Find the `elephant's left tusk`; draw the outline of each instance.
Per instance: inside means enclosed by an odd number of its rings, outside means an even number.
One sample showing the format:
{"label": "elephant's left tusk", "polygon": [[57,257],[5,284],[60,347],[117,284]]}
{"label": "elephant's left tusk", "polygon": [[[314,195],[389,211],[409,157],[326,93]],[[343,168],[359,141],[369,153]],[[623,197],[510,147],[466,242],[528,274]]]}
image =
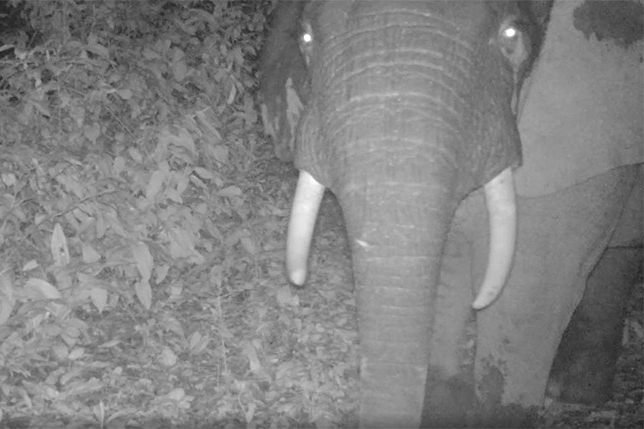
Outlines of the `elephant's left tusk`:
{"label": "elephant's left tusk", "polygon": [[490,232],[488,265],[482,285],[472,307],[477,310],[483,309],[495,300],[502,291],[510,271],[515,250],[517,223],[517,215],[516,200],[512,168],[507,168],[485,185],[484,189],[489,217],[489,224]]}
{"label": "elephant's left tusk", "polygon": [[318,211],[325,189],[323,185],[318,182],[306,171],[300,170],[291,213],[287,236],[286,262],[288,275],[291,282],[300,286],[304,283],[307,273],[307,263],[313,232]]}

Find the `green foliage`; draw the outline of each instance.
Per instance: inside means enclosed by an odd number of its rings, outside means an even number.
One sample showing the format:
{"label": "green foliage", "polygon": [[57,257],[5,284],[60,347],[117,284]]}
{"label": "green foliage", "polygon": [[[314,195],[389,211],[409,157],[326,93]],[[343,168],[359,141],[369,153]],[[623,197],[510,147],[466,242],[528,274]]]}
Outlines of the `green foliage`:
{"label": "green foliage", "polygon": [[[15,0],[27,25],[4,32],[0,49],[0,370],[0,426],[45,427],[78,427],[160,427],[172,424],[245,421],[250,426],[294,427],[301,420],[328,428],[338,409],[346,411],[356,404],[344,400],[348,374],[355,374],[355,321],[340,314],[354,308],[352,299],[330,291],[300,300],[283,276],[284,231],[296,172],[274,159],[271,145],[264,142],[254,100],[255,66],[271,1],[169,0],[95,1],[73,0]],[[333,353],[319,351],[326,343]],[[324,316],[311,311],[314,304]]]}
{"label": "green foliage", "polygon": [[[253,161],[253,136],[245,141],[235,132],[251,126],[258,120],[249,91],[254,82],[247,59],[257,52],[257,33],[263,26],[263,15],[257,11],[244,21],[239,10],[217,1],[211,14],[183,3],[123,2],[32,1],[26,7],[32,28],[47,41],[28,49],[14,46],[14,57],[1,61],[2,97],[0,126],[3,150],[2,169],[4,262],[13,262],[28,243],[34,258],[20,271],[46,273],[64,290],[79,283],[106,290],[100,275],[108,270],[110,280],[136,279],[138,300],[149,308],[149,281],[162,282],[170,269],[203,262],[207,248],[198,248],[197,237],[206,227],[214,238],[223,239],[222,234],[206,222],[220,216],[245,218],[244,193],[225,176],[232,171],[243,174]],[[89,294],[100,311],[105,307],[98,295]],[[51,245],[51,252],[35,251],[47,244]],[[69,271],[70,262],[86,265]],[[67,235],[73,248],[69,254]]]}
{"label": "green foliage", "polygon": [[[141,356],[168,368],[178,365],[180,356],[201,360],[207,357],[218,362],[212,377],[229,377],[243,362],[228,362],[229,348],[240,347],[239,355],[251,361],[253,346],[234,340],[230,320],[257,319],[253,313],[239,315],[235,301],[245,299],[255,286],[263,264],[282,244],[289,187],[258,177],[258,164],[272,163],[270,147],[260,146],[260,128],[254,103],[255,63],[270,1],[137,1],[30,0],[18,2],[28,27],[14,30],[0,50],[6,54],[0,61],[0,367],[0,384],[4,396],[33,407],[51,402],[67,414],[74,413],[66,401],[109,389],[123,389],[114,372],[100,377],[79,377],[91,367],[102,368],[100,354],[120,352],[132,335],[141,340]],[[153,411],[171,419],[193,399],[177,387],[153,404]],[[220,402],[216,416],[239,411],[237,398],[255,384],[221,395],[232,399]],[[178,317],[194,313],[194,306],[210,315],[206,320],[179,322]],[[126,315],[131,322],[115,326],[108,322],[110,314]],[[103,424],[105,409],[99,395],[93,415]],[[43,380],[33,371],[39,366],[50,375]],[[267,312],[265,302],[253,311]],[[271,185],[277,194],[265,194]],[[68,370],[55,369],[62,363]]]}

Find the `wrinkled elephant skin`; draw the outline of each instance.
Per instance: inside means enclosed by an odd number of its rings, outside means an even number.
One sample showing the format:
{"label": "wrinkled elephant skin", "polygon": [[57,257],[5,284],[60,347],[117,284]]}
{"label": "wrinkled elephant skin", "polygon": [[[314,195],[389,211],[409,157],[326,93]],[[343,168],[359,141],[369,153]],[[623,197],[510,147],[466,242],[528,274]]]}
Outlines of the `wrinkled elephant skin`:
{"label": "wrinkled elephant skin", "polygon": [[532,197],[549,194],[623,165],[641,163],[644,157],[644,146],[642,142],[643,95],[642,66],[642,32],[644,28],[642,2],[632,1],[587,1],[576,0],[556,2],[553,7],[547,37],[538,61],[525,86],[519,126],[523,142],[524,164],[517,172],[518,193]]}
{"label": "wrinkled elephant skin", "polygon": [[[555,193],[537,198],[518,197],[520,223],[517,251],[512,272],[503,295],[492,307],[479,313],[477,320],[478,335],[475,369],[478,390],[486,409],[500,421],[487,421],[493,427],[529,425],[530,413],[523,413],[532,407],[534,413],[543,402],[551,366],[564,330],[582,296],[587,282],[590,288],[606,292],[614,283],[616,270],[636,271],[639,264],[620,267],[611,256],[613,249],[612,235],[624,221],[624,208],[637,198],[643,184],[641,168],[637,166],[624,166]],[[481,195],[471,195],[459,208],[452,232],[472,247],[465,252],[458,253],[454,261],[445,262],[447,266],[461,266],[473,263],[474,280],[482,274],[485,235],[479,234],[486,219],[477,219],[483,204]],[[576,338],[579,349],[571,351],[561,370],[564,374],[559,376],[560,389],[570,391],[586,385],[593,374],[580,372],[583,357],[575,355],[593,346],[587,340],[598,341],[596,324],[621,323],[619,311],[608,311],[608,300],[601,301],[601,293],[598,302],[594,302],[584,313],[595,310],[585,321],[585,328],[594,327],[586,336]],[[592,285],[602,278],[588,278],[594,267],[611,273],[607,278],[612,281]],[[468,274],[447,274],[444,282],[451,284],[467,280]],[[585,366],[599,379],[611,367],[597,368]],[[619,298],[619,291],[609,290],[608,298]],[[619,275],[625,280],[633,279],[633,273]],[[623,301],[612,305],[624,305]],[[596,312],[598,307],[606,311]],[[606,358],[615,359],[615,354]],[[445,298],[451,301],[458,298]]]}
{"label": "wrinkled elephant skin", "polygon": [[[642,233],[642,64],[641,3],[562,0],[551,2],[396,1],[322,1],[278,2],[262,58],[261,103],[266,132],[274,137],[278,158],[294,161],[316,193],[315,197],[297,196],[315,209],[294,207],[294,213],[316,211],[323,187],[334,191],[342,207],[351,248],[358,308],[361,386],[359,417],[361,427],[529,427],[536,409],[542,405],[553,360],[564,331],[580,301],[554,368],[552,385],[564,399],[592,401],[606,397],[588,393],[597,387],[604,392],[615,360],[615,340],[623,315],[622,306],[639,264],[627,262],[641,257]],[[516,253],[504,291],[492,305],[473,314],[471,305],[488,265],[488,214],[482,186],[508,167],[516,168],[518,223]],[[599,346],[607,363],[601,368],[588,363],[586,351]],[[475,361],[464,352],[476,324]],[[310,218],[298,232],[308,244],[312,224]],[[524,161],[519,168],[518,131],[523,144]],[[295,258],[300,269],[308,249]],[[615,14],[604,14],[608,3]],[[588,328],[599,335],[582,335]],[[592,382],[581,373],[590,371]]]}
{"label": "wrinkled elephant skin", "polygon": [[[548,34],[539,60],[526,86],[519,126],[521,132],[525,159],[524,165],[517,173],[518,194],[528,197],[539,197],[576,185],[625,165],[640,165],[644,159],[643,128],[642,33],[644,28],[642,2],[628,1],[569,1],[555,3],[549,25]],[[594,265],[594,259],[585,262],[578,278],[585,279],[589,263],[592,269],[587,281],[575,283],[586,290],[561,341],[552,370],[550,394],[555,398],[573,402],[597,403],[610,397],[617,359],[620,353],[624,311],[633,286],[642,268],[642,192],[641,173],[632,173],[639,174],[634,190],[625,205],[617,205],[622,211],[607,249]],[[613,222],[599,226],[611,231]],[[583,292],[570,288],[569,293],[576,296]],[[597,203],[595,209],[609,206]]]}

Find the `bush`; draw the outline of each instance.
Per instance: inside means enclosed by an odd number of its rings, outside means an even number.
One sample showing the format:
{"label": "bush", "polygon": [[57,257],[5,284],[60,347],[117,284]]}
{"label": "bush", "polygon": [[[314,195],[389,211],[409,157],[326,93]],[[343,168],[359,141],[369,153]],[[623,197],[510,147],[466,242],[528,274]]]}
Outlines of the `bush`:
{"label": "bush", "polygon": [[[0,62],[0,261],[0,383],[5,394],[12,396],[29,377],[36,363],[74,362],[90,352],[85,346],[98,327],[87,322],[113,311],[147,311],[155,309],[155,300],[174,302],[191,299],[184,291],[189,288],[192,295],[232,296],[249,286],[221,286],[228,274],[256,270],[258,254],[282,230],[285,211],[264,195],[253,168],[273,151],[259,146],[259,128],[253,93],[256,82],[254,66],[270,1],[156,1],[12,0],[10,12],[21,17],[24,25],[6,32]],[[188,352],[202,352],[214,334],[198,332],[185,341]],[[28,393],[32,404],[53,399],[47,393],[52,380],[43,381]],[[258,224],[257,216],[280,219]]]}

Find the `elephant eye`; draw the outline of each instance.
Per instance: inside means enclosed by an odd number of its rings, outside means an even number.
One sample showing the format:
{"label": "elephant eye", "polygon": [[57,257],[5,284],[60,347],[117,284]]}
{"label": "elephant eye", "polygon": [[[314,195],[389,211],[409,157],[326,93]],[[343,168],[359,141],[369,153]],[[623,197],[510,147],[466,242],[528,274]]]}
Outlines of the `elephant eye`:
{"label": "elephant eye", "polygon": [[301,40],[303,44],[308,44],[312,43],[313,39],[313,37],[311,33],[309,32],[304,32],[301,36]]}
{"label": "elephant eye", "polygon": [[312,54],[313,48],[314,38],[312,28],[310,24],[305,21],[302,25],[302,31],[299,37],[299,43],[300,49],[305,59],[307,66],[309,65]]}
{"label": "elephant eye", "polygon": [[513,39],[518,36],[517,35],[518,31],[516,27],[512,26],[510,26],[503,29],[501,34],[504,38],[509,39]]}
{"label": "elephant eye", "polygon": [[508,19],[499,27],[498,40],[498,44],[500,49],[503,54],[510,62],[515,69],[520,68],[521,64],[528,58],[530,51],[530,45],[528,39],[527,33],[522,29],[520,24],[513,19]]}

